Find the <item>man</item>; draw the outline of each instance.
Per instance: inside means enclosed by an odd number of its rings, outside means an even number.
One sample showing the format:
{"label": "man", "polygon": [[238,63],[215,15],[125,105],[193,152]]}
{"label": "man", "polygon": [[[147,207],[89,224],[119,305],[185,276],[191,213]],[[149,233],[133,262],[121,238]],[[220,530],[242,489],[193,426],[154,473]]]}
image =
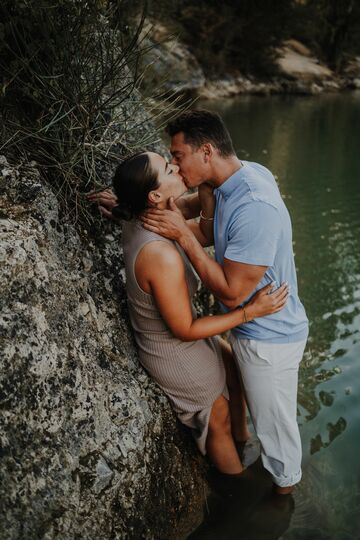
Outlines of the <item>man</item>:
{"label": "man", "polygon": [[[245,309],[244,324],[232,330],[231,343],[244,385],[249,409],[257,435],[260,441],[263,465],[271,474],[277,494],[289,494],[301,477],[301,442],[296,419],[298,367],[303,354],[308,333],[308,323],[304,309],[299,299],[292,244],[291,221],[273,176],[269,170],[258,164],[239,160],[234,151],[229,133],[218,115],[206,110],[186,111],[168,125],[167,130],[171,138],[171,151],[173,162],[178,165],[188,187],[196,187],[206,183],[214,188],[216,206],[214,216],[202,211],[200,220],[207,225],[214,223],[215,260],[208,256],[174,203],[169,210],[150,209],[144,218],[144,227],[177,241],[187,254],[204,285],[218,298],[224,310],[244,305],[258,289],[271,282],[282,283],[287,281],[291,289],[286,307],[280,312],[247,323]],[[211,208],[211,201],[205,208]]]}

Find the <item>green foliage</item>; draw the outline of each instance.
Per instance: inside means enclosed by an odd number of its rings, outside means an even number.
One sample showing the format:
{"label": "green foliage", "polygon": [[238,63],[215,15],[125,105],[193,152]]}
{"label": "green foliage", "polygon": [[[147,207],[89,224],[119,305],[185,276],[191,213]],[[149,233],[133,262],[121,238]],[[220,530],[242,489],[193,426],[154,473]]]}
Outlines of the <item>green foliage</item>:
{"label": "green foliage", "polygon": [[[142,75],[138,69],[141,50],[140,34],[144,19],[143,11],[135,27],[130,27],[128,2],[108,2],[93,0],[25,0],[19,1],[3,0],[0,6],[0,79],[1,89],[0,102],[2,119],[0,148],[10,157],[33,159],[39,164],[44,175],[56,188],[65,209],[76,222],[80,217],[91,221],[86,204],[82,204],[82,193],[104,185],[104,171],[108,171],[111,160],[118,161],[120,156],[148,145],[156,136],[155,129],[151,129],[143,109],[144,104],[137,90]],[[160,105],[152,112],[157,116]]]}
{"label": "green foliage", "polygon": [[294,7],[294,36],[305,41],[310,47],[316,51],[318,55],[336,71],[340,71],[346,62],[347,58],[352,55],[360,54],[360,3],[356,0],[307,0],[306,2],[296,3]]}
{"label": "green foliage", "polygon": [[[144,45],[141,38],[144,20],[144,0],[1,0],[0,5],[0,149],[10,157],[32,159],[38,162],[44,175],[55,185],[67,211],[73,214],[74,222],[81,216],[89,219],[86,205],[80,205],[82,193],[101,186],[112,162],[132,151],[148,146],[157,136],[143,111],[145,106],[159,126],[172,114],[177,104],[172,95],[162,95],[160,89],[152,89],[152,95],[145,98],[138,92],[144,75],[138,67]],[[335,69],[340,70],[350,54],[360,54],[360,3],[355,0],[232,0],[156,0],[148,0],[151,19],[164,21],[169,29],[187,43],[207,73],[217,75],[237,70],[258,75],[273,74],[278,45],[287,37],[296,37],[304,41]]]}
{"label": "green foliage", "polygon": [[264,75],[274,70],[274,60],[277,53],[276,47],[289,36],[289,30],[292,0],[279,0],[275,3],[271,0],[224,0],[220,3],[216,0],[198,1],[184,0],[171,3],[172,7],[170,11],[171,19],[176,21],[182,38],[188,43],[197,58],[208,74],[226,73],[235,69],[243,72]]}
{"label": "green foliage", "polygon": [[220,2],[216,0],[149,0],[150,13],[155,18],[162,20],[189,45],[196,57],[207,73],[216,75],[234,70],[239,70],[245,73],[268,76],[276,72],[275,60],[278,53],[278,48],[286,38],[296,38],[306,43],[323,60],[336,70],[341,70],[348,57],[352,55],[360,54],[360,0],[224,0]]}

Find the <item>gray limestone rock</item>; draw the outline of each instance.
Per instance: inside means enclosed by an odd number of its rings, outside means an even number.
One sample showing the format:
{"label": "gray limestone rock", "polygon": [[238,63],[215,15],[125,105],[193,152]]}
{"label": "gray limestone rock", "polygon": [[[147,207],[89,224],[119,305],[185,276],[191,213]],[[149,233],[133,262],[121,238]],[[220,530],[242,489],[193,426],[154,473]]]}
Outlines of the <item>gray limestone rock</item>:
{"label": "gray limestone rock", "polygon": [[0,157],[0,198],[1,242],[0,246],[1,310],[0,318],[2,354],[0,373],[1,501],[0,537],[4,539],[58,539],[182,538],[197,521],[204,496],[204,466],[188,433],[178,424],[166,398],[139,365],[128,321],[120,245],[120,230],[109,224],[99,224],[102,231],[95,240],[85,235],[81,238],[74,227],[60,218],[58,201],[50,188],[42,180],[34,163],[10,167],[5,158]]}

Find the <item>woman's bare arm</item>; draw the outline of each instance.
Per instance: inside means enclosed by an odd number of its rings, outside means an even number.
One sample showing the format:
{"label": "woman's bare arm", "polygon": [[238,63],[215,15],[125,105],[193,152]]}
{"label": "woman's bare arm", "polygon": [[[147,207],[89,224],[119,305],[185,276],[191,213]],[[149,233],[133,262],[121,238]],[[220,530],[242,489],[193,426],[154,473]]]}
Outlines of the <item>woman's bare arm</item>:
{"label": "woman's bare arm", "polygon": [[[155,241],[148,244],[140,251],[135,264],[136,277],[141,288],[146,292],[153,295],[159,310],[164,320],[175,337],[183,341],[192,341],[220,334],[246,321],[243,309],[237,309],[225,314],[204,317],[197,319],[193,319],[189,293],[186,281],[184,264],[181,256],[175,247],[162,241]],[[284,307],[287,297],[287,289],[285,285],[272,294],[267,294],[271,288],[271,284],[258,292],[255,299],[246,308],[246,319],[250,320],[256,317],[263,316],[278,311]]]}

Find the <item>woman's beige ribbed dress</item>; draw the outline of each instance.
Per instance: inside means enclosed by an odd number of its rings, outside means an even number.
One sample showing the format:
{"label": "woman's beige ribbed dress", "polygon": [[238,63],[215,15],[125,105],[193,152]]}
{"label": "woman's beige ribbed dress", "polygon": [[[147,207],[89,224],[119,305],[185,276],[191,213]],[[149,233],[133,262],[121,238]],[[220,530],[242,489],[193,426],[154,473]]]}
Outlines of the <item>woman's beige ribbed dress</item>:
{"label": "woman's beige ribbed dress", "polygon": [[[135,220],[123,223],[123,242],[126,276],[126,284],[130,316],[139,353],[140,362],[168,397],[180,421],[191,429],[201,452],[206,453],[206,440],[211,409],[215,399],[222,394],[228,397],[225,378],[225,371],[217,338],[211,338],[190,342],[183,342],[173,336],[157,308],[152,295],[145,293],[138,285],[134,270],[137,256],[144,245],[153,241],[160,241],[170,243],[176,246],[183,259],[186,271],[186,278],[191,298],[197,290],[197,278],[187,257],[178,245],[154,233],[145,230],[139,221]],[[172,298],[168,300],[176,303],[176,289]],[[156,259],[153,265],[156,269]],[[196,312],[193,308],[194,317]]]}

